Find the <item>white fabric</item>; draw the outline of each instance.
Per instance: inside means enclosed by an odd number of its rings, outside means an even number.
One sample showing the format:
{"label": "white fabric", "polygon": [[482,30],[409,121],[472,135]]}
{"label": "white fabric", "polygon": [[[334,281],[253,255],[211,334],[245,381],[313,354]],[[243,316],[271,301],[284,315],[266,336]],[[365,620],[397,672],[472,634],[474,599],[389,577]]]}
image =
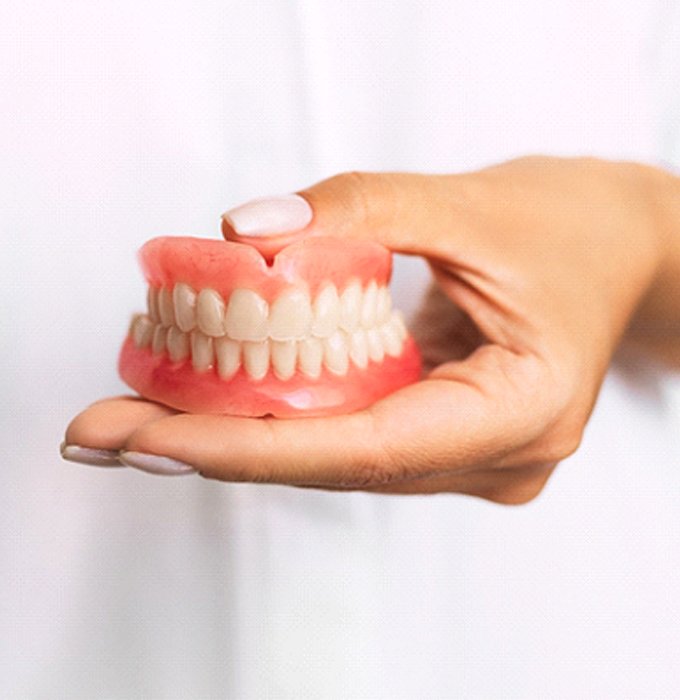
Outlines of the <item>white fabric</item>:
{"label": "white fabric", "polygon": [[[116,355],[131,313],[143,304],[144,287],[133,252],[148,237],[164,234],[217,235],[219,212],[252,196],[287,192],[344,169],[456,171],[534,151],[658,161],[661,124],[674,125],[662,112],[673,104],[656,80],[660,58],[673,58],[680,33],[668,35],[675,6],[632,0],[494,2],[353,0],[216,0],[59,2],[34,0],[0,5],[2,253],[0,454],[3,463],[0,514],[3,574],[0,578],[0,694],[4,698],[237,698],[666,698],[680,695],[680,462],[678,381],[654,366],[632,365],[611,372],[580,451],[561,465],[539,500],[514,509],[456,495],[415,498],[320,493],[273,486],[231,485],[61,463],[56,452],[68,418],[92,399],[126,390],[115,374]],[[412,310],[426,276],[421,262],[400,259],[396,275],[398,303]]]}

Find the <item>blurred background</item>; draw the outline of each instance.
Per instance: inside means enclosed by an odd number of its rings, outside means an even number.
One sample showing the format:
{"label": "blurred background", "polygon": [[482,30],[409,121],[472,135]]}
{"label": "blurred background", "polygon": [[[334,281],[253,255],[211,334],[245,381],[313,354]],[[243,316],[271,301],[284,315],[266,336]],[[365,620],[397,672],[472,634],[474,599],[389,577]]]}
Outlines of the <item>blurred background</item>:
{"label": "blurred background", "polygon": [[[646,0],[539,1],[461,0],[213,0],[143,1],[5,0],[0,7],[0,395],[0,695],[4,698],[671,698],[680,696],[680,380],[656,366],[632,362],[611,370],[581,450],[560,466],[540,498],[524,507],[509,508],[462,496],[409,497],[319,493],[282,487],[207,483],[197,478],[167,479],[123,469],[92,468],[60,461],[58,448],[70,417],[99,397],[127,392],[116,372],[116,360],[131,314],[143,307],[145,289],[134,253],[147,238],[168,234],[218,236],[220,212],[253,196],[292,191],[345,169],[457,172],[528,153],[582,155],[680,165],[680,17],[678,3]],[[397,305],[413,312],[428,276],[420,260],[398,259],[394,287]]]}

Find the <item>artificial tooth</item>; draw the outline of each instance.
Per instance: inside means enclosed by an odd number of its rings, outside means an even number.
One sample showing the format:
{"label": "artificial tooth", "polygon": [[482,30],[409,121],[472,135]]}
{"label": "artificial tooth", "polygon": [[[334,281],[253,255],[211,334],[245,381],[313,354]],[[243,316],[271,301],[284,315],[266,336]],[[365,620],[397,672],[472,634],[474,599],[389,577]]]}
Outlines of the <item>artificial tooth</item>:
{"label": "artificial tooth", "polygon": [[321,373],[322,363],[324,353],[322,342],[319,338],[306,338],[298,342],[298,353],[300,370],[307,376],[315,379],[319,377]]}
{"label": "artificial tooth", "polygon": [[219,375],[223,380],[231,379],[238,370],[240,365],[240,348],[241,344],[237,341],[225,337],[214,339],[214,347]]}
{"label": "artificial tooth", "polygon": [[269,361],[270,349],[268,340],[256,342],[243,342],[243,362],[245,369],[252,379],[259,380],[263,379],[267,373],[269,368]]}
{"label": "artificial tooth", "polygon": [[402,342],[399,336],[399,332],[395,327],[392,321],[380,327],[380,334],[386,354],[395,357],[401,354],[402,346]]}
{"label": "artificial tooth", "polygon": [[376,324],[378,287],[376,281],[372,279],[364,292],[363,297],[361,311],[361,325],[365,328],[373,328]]}
{"label": "artificial tooth", "polygon": [[308,335],[312,319],[312,310],[308,294],[304,290],[294,289],[283,293],[272,303],[269,314],[269,335],[272,339],[281,341],[299,339]]}
{"label": "artificial tooth", "polygon": [[401,341],[403,341],[408,337],[408,331],[406,325],[404,321],[403,314],[397,310],[392,315],[391,323],[395,329]]}
{"label": "artificial tooth", "polygon": [[339,375],[344,375],[347,373],[349,360],[348,353],[348,344],[346,334],[341,331],[336,331],[333,335],[323,340],[324,350],[324,362],[327,368],[333,373]]}
{"label": "artificial tooth", "polygon": [[268,303],[254,291],[247,289],[237,289],[232,292],[226,313],[225,324],[226,332],[231,339],[246,341],[262,341],[266,339],[268,334],[267,322],[268,308]]}
{"label": "artificial tooth", "polygon": [[162,326],[163,325],[157,324],[154,329],[152,341],[152,350],[154,354],[160,354],[165,350],[166,344],[167,329]]}
{"label": "artificial tooth", "polygon": [[382,286],[378,288],[376,307],[376,314],[375,325],[381,325],[385,323],[389,320],[391,308],[391,299],[388,287]]}
{"label": "artificial tooth", "polygon": [[136,313],[138,314],[133,314],[128,329],[128,334],[131,335],[133,334],[135,326],[137,323],[138,319],[142,318],[144,314]]}
{"label": "artificial tooth", "polygon": [[197,297],[196,306],[196,314],[198,326],[201,331],[207,335],[214,337],[220,337],[225,334],[224,325],[224,302],[221,296],[213,289],[206,288],[201,290]]}
{"label": "artificial tooth", "polygon": [[373,328],[366,331],[367,344],[368,348],[368,355],[371,361],[376,362],[381,362],[384,358],[384,349],[380,333],[378,329]]}
{"label": "artificial tooth", "polygon": [[349,336],[349,354],[350,358],[355,365],[362,369],[366,367],[368,363],[368,348],[366,335],[366,331],[362,329],[359,329]]}
{"label": "artificial tooth", "polygon": [[174,286],[173,295],[174,306],[177,324],[182,331],[189,332],[195,328],[196,322],[196,292],[188,285],[184,283],[179,283]]}
{"label": "artificial tooth", "polygon": [[160,323],[160,315],[158,305],[159,289],[153,286],[149,286],[147,294],[147,298],[148,316],[154,324]]}
{"label": "artificial tooth", "polygon": [[311,331],[314,336],[321,337],[327,337],[337,330],[340,318],[340,304],[337,290],[334,285],[327,285],[317,296],[314,302],[314,317]]}
{"label": "artificial tooth", "polygon": [[297,356],[297,345],[295,340],[289,340],[281,341],[271,340],[271,361],[274,372],[279,379],[284,380],[290,379],[294,375],[295,371]]}
{"label": "artificial tooth", "polygon": [[148,316],[142,315],[137,315],[133,321],[131,332],[132,334],[133,341],[136,347],[146,347],[151,344],[154,333],[154,324]]}
{"label": "artificial tooth", "polygon": [[172,297],[171,291],[166,287],[162,287],[159,293],[158,302],[161,324],[166,328],[174,325],[175,321]]}
{"label": "artificial tooth", "polygon": [[202,372],[209,370],[213,365],[214,361],[213,342],[212,337],[206,335],[198,330],[191,331],[191,345],[192,365],[195,371]]}
{"label": "artificial tooth", "polygon": [[176,326],[173,326],[168,329],[166,343],[169,356],[173,361],[178,362],[185,359],[189,354],[189,336],[183,332]]}
{"label": "artificial tooth", "polygon": [[354,281],[345,289],[340,298],[340,326],[349,332],[351,332],[359,326],[360,320],[362,301],[362,292],[360,282]]}

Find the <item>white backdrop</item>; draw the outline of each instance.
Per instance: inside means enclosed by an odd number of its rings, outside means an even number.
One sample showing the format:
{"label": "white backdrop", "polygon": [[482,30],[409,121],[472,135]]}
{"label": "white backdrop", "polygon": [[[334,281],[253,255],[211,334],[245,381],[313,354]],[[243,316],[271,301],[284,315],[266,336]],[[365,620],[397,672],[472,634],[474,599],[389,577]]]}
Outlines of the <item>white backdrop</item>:
{"label": "white backdrop", "polygon": [[[454,495],[413,498],[317,493],[286,488],[207,483],[198,478],[164,479],[126,470],[95,469],[59,461],[58,446],[68,419],[90,401],[126,389],[115,375],[116,356],[131,313],[142,307],[144,289],[134,252],[148,237],[165,234],[217,235],[220,212],[252,196],[290,191],[344,169],[458,171],[526,153],[583,154],[654,161],[680,156],[675,148],[679,33],[671,32],[677,4],[641,0],[499,1],[243,0],[76,2],[6,0],[0,7],[0,271],[2,282],[0,353],[1,556],[0,599],[0,691],[3,698],[643,698],[680,696],[680,459],[676,380],[657,368],[637,366],[612,371],[580,452],[562,464],[539,500],[517,509]],[[396,296],[402,307],[413,309],[426,276],[422,263],[401,259],[396,267]]]}

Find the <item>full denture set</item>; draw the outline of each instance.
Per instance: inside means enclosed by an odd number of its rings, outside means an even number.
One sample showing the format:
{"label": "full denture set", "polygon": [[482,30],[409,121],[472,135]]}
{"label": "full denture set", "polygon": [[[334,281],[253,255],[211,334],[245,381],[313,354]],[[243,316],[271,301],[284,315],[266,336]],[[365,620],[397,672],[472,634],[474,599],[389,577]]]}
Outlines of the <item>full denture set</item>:
{"label": "full denture set", "polygon": [[148,284],[147,313],[135,316],[121,353],[120,372],[124,380],[143,395],[184,411],[256,416],[322,415],[356,410],[417,379],[420,372],[419,355],[398,311],[393,311],[387,286],[391,268],[390,253],[379,245],[312,236],[286,247],[269,262],[251,246],[232,242],[166,237],[150,240],[139,253]]}

